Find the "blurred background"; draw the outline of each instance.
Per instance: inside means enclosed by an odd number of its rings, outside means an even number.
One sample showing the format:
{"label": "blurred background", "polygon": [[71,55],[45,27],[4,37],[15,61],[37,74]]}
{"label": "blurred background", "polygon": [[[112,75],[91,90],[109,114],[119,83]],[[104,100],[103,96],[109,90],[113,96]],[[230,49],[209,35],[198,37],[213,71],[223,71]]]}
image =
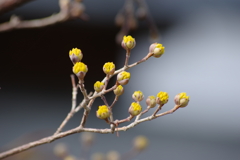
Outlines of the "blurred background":
{"label": "blurred background", "polygon": [[[138,160],[151,159],[174,160],[200,160],[204,159],[219,160],[240,160],[240,110],[238,102],[238,98],[240,75],[238,69],[240,65],[239,43],[240,39],[240,0],[152,0],[147,2],[149,10],[158,28],[160,36],[158,41],[165,46],[165,54],[159,59],[151,58],[147,61],[129,70],[131,74],[131,80],[125,88],[125,94],[121,96],[113,111],[115,119],[121,119],[128,116],[128,107],[132,101],[131,96],[134,91],[141,90],[145,96],[155,95],[160,91],[165,91],[169,93],[170,97],[169,103],[164,106],[163,111],[169,110],[174,106],[173,99],[175,95],[181,92],[186,92],[190,97],[190,103],[186,108],[180,109],[172,115],[168,115],[139,125],[126,132],[120,132],[120,136],[96,134],[97,141],[92,152],[106,152],[113,149],[123,153],[127,152],[131,147],[132,139],[138,135],[144,135],[148,137],[150,142],[148,149],[134,159]],[[86,8],[85,12],[89,17],[88,22],[78,19],[42,28],[14,30],[0,33],[0,150],[4,151],[9,148],[53,134],[70,110],[71,104],[71,86],[70,75],[72,71],[72,64],[68,56],[69,50],[76,47],[81,49],[83,53],[83,62],[88,65],[89,70],[85,78],[85,85],[88,91],[93,91],[93,84],[104,77],[102,67],[105,62],[114,62],[118,69],[124,65],[125,52],[115,40],[120,28],[115,25],[114,18],[124,5],[124,1],[96,0],[86,0],[82,2]],[[34,19],[48,16],[59,11],[58,0],[39,0],[30,2],[0,16],[0,23],[8,21],[11,15],[15,14],[25,19]],[[145,22],[141,21],[136,29],[128,33],[136,39],[137,45],[132,51],[129,63],[135,62],[143,58],[148,52],[148,48],[152,42],[149,37],[149,28]],[[30,154],[37,154],[43,159],[56,159],[53,154],[53,146],[60,142],[67,143],[72,154],[78,157],[80,153],[79,134],[75,134],[58,140],[52,143],[37,147],[23,153]],[[104,121],[97,119],[95,115],[98,105],[104,105],[101,100],[97,99],[93,107],[85,127],[107,128],[108,126]],[[80,124],[82,112],[78,112],[63,130],[74,128]],[[111,94],[106,94],[107,98],[110,103],[115,97]],[[78,102],[83,98],[79,92]],[[28,159],[38,159],[32,155]],[[150,111],[145,115],[149,115],[154,111]],[[146,107],[143,101],[141,106]]]}

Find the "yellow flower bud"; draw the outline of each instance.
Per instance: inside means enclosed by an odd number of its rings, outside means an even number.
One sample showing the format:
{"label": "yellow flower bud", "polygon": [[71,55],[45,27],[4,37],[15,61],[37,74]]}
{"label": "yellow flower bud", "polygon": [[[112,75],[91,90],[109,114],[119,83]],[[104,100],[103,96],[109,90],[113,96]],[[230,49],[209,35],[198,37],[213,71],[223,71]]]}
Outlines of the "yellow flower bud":
{"label": "yellow flower bud", "polygon": [[157,95],[157,96],[156,100],[157,104],[162,105],[167,103],[168,101],[169,96],[167,92],[164,92],[160,91]]}
{"label": "yellow flower bud", "polygon": [[186,107],[188,105],[189,99],[191,97],[187,96],[188,95],[184,92],[181,93],[175,96],[174,100],[176,105],[178,105],[180,107]]}
{"label": "yellow flower bud", "polygon": [[119,96],[123,94],[124,92],[124,87],[123,89],[122,85],[118,85],[118,87],[114,90],[114,94],[117,96]]}
{"label": "yellow flower bud", "polygon": [[103,106],[99,106],[99,108],[96,112],[96,116],[101,119],[106,119],[110,117],[110,112],[107,106],[105,105],[101,105]]}
{"label": "yellow flower bud", "polygon": [[122,42],[122,47],[127,50],[128,49],[133,49],[135,46],[136,45],[136,41],[135,40],[132,36],[128,35],[129,36],[124,36]]}
{"label": "yellow flower bud", "polygon": [[147,107],[148,105],[150,108],[154,108],[156,105],[156,100],[155,96],[149,96],[146,100]]}
{"label": "yellow flower bud", "polygon": [[144,136],[137,136],[134,140],[134,144],[133,144],[135,149],[139,151],[142,151],[147,148],[148,144],[148,139]]}
{"label": "yellow flower bud", "polygon": [[140,91],[135,91],[132,96],[133,99],[138,102],[143,100],[144,96],[142,92]]}
{"label": "yellow flower bud", "polygon": [[86,66],[85,64],[81,62],[77,62],[73,67],[73,73],[76,74],[77,77],[82,80],[85,76],[88,70],[87,64]]}
{"label": "yellow flower bud", "polygon": [[104,87],[104,83],[99,81],[95,82],[94,86],[94,90],[97,92],[101,92],[102,91]]}
{"label": "yellow flower bud", "polygon": [[81,61],[83,57],[83,55],[80,49],[76,48],[73,48],[73,49],[69,51],[69,56],[71,60],[74,64]]}
{"label": "yellow flower bud", "polygon": [[131,106],[129,108],[129,112],[132,116],[136,116],[141,113],[142,109],[141,105],[139,103],[133,102],[132,102]]}
{"label": "yellow flower bud", "polygon": [[165,50],[165,47],[161,45],[163,44],[156,43],[152,43],[154,44],[150,45],[149,50],[150,53],[153,53],[153,55],[155,58],[159,58],[160,57],[164,54]]}
{"label": "yellow flower bud", "polygon": [[104,64],[103,69],[104,73],[108,75],[110,75],[114,74],[115,70],[115,64],[112,62],[108,62]]}
{"label": "yellow flower bud", "polygon": [[130,73],[125,71],[120,72],[117,76],[117,81],[120,85],[124,85],[128,83],[130,79]]}

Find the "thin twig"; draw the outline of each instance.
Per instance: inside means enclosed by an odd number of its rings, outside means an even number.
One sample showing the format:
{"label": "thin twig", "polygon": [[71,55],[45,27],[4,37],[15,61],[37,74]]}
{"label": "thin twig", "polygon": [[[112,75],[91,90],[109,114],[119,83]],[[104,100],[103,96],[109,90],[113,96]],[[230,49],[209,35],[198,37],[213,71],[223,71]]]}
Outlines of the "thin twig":
{"label": "thin twig", "polygon": [[[50,143],[56,140],[67,136],[73,134],[81,132],[90,132],[106,134],[108,133],[112,133],[111,129],[107,128],[105,129],[87,128],[83,128],[80,126],[73,129],[63,132],[47,137],[41,139],[33,142],[28,143],[24,145],[11,149],[0,154],[0,159],[2,159],[18,153],[29,149],[43,144]],[[150,116],[139,120],[131,123],[131,124],[119,128],[115,128],[115,131],[126,131],[131,128],[132,128],[140,123],[154,119],[165,115],[170,114],[176,111],[179,107],[180,106],[175,106],[174,108],[170,110],[154,116]]]}
{"label": "thin twig", "polygon": [[[64,6],[60,6],[61,9],[59,13],[51,15],[51,16],[43,18],[31,20],[22,20],[17,16],[13,15],[10,20],[11,21],[0,24],[0,32],[7,31],[15,29],[34,28],[38,28],[47,26],[62,22],[64,22],[71,19],[81,18],[85,20],[87,16],[84,12],[84,8],[80,2],[73,1],[69,1],[69,4],[64,4]],[[61,0],[59,0],[60,2],[61,5]]]}

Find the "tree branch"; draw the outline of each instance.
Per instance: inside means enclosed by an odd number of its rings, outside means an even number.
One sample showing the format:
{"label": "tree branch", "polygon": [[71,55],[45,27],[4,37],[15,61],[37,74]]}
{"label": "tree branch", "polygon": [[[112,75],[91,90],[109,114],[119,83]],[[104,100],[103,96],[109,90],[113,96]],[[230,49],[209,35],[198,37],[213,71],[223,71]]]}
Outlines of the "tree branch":
{"label": "tree branch", "polygon": [[20,7],[19,6],[24,4],[30,1],[33,1],[31,0],[1,0],[0,3],[0,15],[3,14],[4,14],[4,13],[16,8],[16,7]]}
{"label": "tree branch", "polygon": [[87,19],[87,15],[84,12],[85,9],[82,3],[81,2],[71,1],[67,2],[69,3],[64,3],[59,0],[59,4],[61,9],[59,13],[51,15],[51,16],[39,19],[31,20],[22,20],[18,17],[14,15],[11,17],[9,22],[7,22],[0,24],[0,32],[7,31],[15,29],[34,28],[38,28],[47,26],[62,22],[64,22],[71,19],[81,18],[85,20]]}
{"label": "tree branch", "polygon": [[[12,149],[7,151],[0,154],[0,159],[2,159],[18,153],[29,149],[43,144],[50,143],[56,140],[67,136],[73,134],[81,132],[89,132],[100,133],[105,134],[112,133],[111,129],[108,128],[104,129],[86,128],[82,128],[81,125],[80,126],[70,130],[63,132],[47,137],[41,139],[18,147]],[[135,121],[130,124],[129,125],[118,128],[114,128],[116,132],[121,131],[126,131],[131,128],[132,128],[141,123],[147,121],[149,121],[162,116],[173,113],[174,112],[180,107],[176,106],[174,108],[168,111],[155,115],[149,116],[145,118]]]}

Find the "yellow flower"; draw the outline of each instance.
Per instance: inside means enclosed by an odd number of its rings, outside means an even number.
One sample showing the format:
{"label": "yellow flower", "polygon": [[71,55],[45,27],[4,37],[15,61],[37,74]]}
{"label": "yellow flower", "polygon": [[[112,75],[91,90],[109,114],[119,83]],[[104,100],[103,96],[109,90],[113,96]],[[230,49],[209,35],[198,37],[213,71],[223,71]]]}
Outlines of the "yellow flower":
{"label": "yellow flower", "polygon": [[149,50],[150,53],[153,53],[153,56],[157,58],[161,57],[164,53],[165,52],[165,48],[162,44],[158,43],[152,43],[154,44],[150,45]]}
{"label": "yellow flower", "polygon": [[121,72],[117,75],[117,81],[120,85],[124,85],[128,83],[130,79],[131,76],[129,72],[123,71]]}
{"label": "yellow flower", "polygon": [[151,107],[149,108],[154,108],[156,105],[156,100],[155,96],[148,96],[148,99],[147,97],[146,102],[147,106]]}
{"label": "yellow flower", "polygon": [[94,90],[97,92],[101,92],[102,91],[104,87],[104,83],[99,81],[95,82],[94,86]]}
{"label": "yellow flower", "polygon": [[110,117],[110,112],[107,106],[105,105],[101,105],[103,106],[99,106],[99,108],[96,112],[96,116],[101,119],[108,119],[106,118]]}
{"label": "yellow flower", "polygon": [[139,113],[140,115],[140,113],[142,110],[142,108],[140,104],[135,102],[132,102],[131,106],[129,108],[129,113],[133,116],[137,116]]}
{"label": "yellow flower", "polygon": [[75,73],[79,79],[83,79],[85,76],[88,70],[87,65],[85,65],[85,64],[81,62],[79,62],[75,63],[75,65],[73,67],[73,73]]}
{"label": "yellow flower", "polygon": [[184,92],[180,93],[179,94],[175,96],[174,100],[176,105],[178,105],[180,107],[186,107],[188,105],[189,99],[191,97],[187,96],[188,95]]}
{"label": "yellow flower", "polygon": [[80,49],[76,48],[73,48],[73,49],[69,51],[69,56],[71,60],[74,64],[81,61],[83,57],[83,55]]}
{"label": "yellow flower", "polygon": [[123,94],[124,92],[124,87],[123,89],[122,85],[118,85],[118,87],[114,90],[114,94],[117,96],[119,96]]}
{"label": "yellow flower", "polygon": [[157,99],[156,100],[158,104],[162,105],[167,103],[168,101],[169,96],[167,92],[164,92],[160,91],[157,95]]}
{"label": "yellow flower", "polygon": [[124,36],[122,42],[122,47],[127,50],[128,49],[133,49],[135,46],[136,45],[136,41],[135,40],[132,36],[128,35],[129,36]]}
{"label": "yellow flower", "polygon": [[110,75],[114,74],[115,70],[115,64],[112,62],[108,62],[104,64],[103,69],[104,73],[108,75]]}
{"label": "yellow flower", "polygon": [[141,151],[145,149],[146,149],[146,148],[148,145],[148,139],[144,136],[137,136],[134,140],[134,147],[136,150]]}
{"label": "yellow flower", "polygon": [[143,100],[144,96],[142,92],[140,91],[135,91],[132,96],[133,99],[138,102]]}

